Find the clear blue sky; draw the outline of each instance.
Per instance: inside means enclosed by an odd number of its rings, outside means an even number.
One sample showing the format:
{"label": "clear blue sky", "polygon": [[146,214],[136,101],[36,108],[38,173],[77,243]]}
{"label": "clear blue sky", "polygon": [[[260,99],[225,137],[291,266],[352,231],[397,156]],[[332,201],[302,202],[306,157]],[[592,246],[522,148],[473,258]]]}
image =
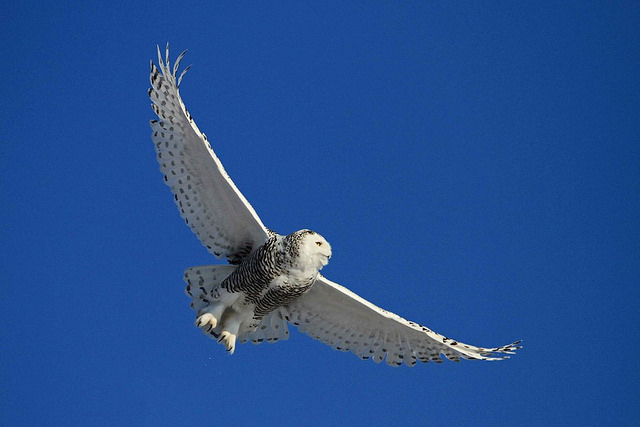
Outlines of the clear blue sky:
{"label": "clear blue sky", "polygon": [[[225,3],[156,1],[152,3],[4,2],[0,9],[1,100],[0,187],[2,226],[0,232],[0,424],[10,426],[73,425],[282,425],[305,422],[320,425],[631,425],[639,422],[640,280],[640,10],[635,2],[336,2]],[[377,304],[464,342],[490,347],[523,338],[525,348],[510,360],[498,363],[462,362],[394,369],[333,350],[295,331],[289,341],[271,345],[242,345],[232,358],[195,328],[181,278],[185,267],[215,262],[182,222],[158,170],[147,121],[154,118],[147,98],[149,59],[155,57],[155,45],[171,42],[173,56],[189,48],[184,64],[194,64],[182,83],[182,96],[229,172],[266,224],[281,233],[311,227],[329,239],[335,252],[324,274]]]}

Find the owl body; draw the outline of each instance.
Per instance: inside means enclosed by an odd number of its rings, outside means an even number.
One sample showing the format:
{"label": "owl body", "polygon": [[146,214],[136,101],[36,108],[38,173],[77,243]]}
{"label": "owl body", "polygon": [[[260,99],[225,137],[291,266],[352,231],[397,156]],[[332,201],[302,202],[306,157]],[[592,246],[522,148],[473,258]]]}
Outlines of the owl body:
{"label": "owl body", "polygon": [[196,325],[220,341],[233,354],[237,336],[253,333],[266,315],[278,308],[286,306],[297,298],[308,292],[315,281],[321,268],[326,265],[331,255],[331,246],[321,235],[309,230],[301,230],[285,236],[275,234],[262,245],[246,257],[225,276],[224,272],[215,278],[202,276],[202,271],[206,269],[221,271],[221,267],[230,266],[212,266],[198,267],[197,290],[194,295],[194,284],[187,273],[187,292],[194,300],[191,305],[197,310]]}

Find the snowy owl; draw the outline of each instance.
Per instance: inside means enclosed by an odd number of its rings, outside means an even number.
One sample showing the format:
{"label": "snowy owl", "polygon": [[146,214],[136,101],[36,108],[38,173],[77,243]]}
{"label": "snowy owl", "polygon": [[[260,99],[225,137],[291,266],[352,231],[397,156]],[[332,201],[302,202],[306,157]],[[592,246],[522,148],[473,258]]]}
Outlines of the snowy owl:
{"label": "snowy owl", "polygon": [[417,361],[442,363],[441,354],[453,361],[464,359],[498,360],[506,358],[520,348],[519,341],[501,347],[485,348],[465,344],[437,333],[426,327],[384,310],[321,275],[319,271],[327,264],[332,254],[331,246],[319,233],[305,229],[282,236],[265,227],[254,210],[229,177],[204,134],[199,130],[180,97],[179,86],[188,66],[178,75],[179,64],[185,53],[178,56],[172,68],[169,63],[168,44],[164,59],[158,47],[158,68],[151,62],[149,97],[158,120],[151,120],[152,136],[164,181],[170,188],[182,217],[206,248],[218,258],[225,257],[229,264],[192,267],[185,271],[186,292],[196,313],[195,325],[222,344],[232,355],[238,342],[273,342],[289,338],[288,322],[295,325],[300,331],[341,351],[350,351],[362,359],[385,360],[389,366],[415,365]]}

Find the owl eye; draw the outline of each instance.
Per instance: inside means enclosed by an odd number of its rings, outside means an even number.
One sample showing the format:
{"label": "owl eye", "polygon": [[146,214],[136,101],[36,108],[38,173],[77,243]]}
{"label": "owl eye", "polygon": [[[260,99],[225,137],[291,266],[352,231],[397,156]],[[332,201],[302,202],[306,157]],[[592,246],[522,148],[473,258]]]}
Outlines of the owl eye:
{"label": "owl eye", "polygon": [[315,242],[317,246],[322,246],[322,242],[318,241],[316,242]]}

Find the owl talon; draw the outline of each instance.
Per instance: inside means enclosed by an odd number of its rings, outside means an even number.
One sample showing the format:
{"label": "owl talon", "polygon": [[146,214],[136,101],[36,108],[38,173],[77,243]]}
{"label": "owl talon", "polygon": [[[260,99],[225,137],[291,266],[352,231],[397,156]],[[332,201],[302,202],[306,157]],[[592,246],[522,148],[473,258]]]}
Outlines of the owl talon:
{"label": "owl talon", "polygon": [[230,354],[232,355],[234,353],[236,340],[236,335],[231,333],[227,331],[223,331],[220,335],[218,342],[222,343]]}
{"label": "owl talon", "polygon": [[203,328],[207,326],[208,326],[208,330],[215,328],[218,322],[215,316],[214,316],[210,313],[205,313],[197,317],[195,323],[196,327]]}

